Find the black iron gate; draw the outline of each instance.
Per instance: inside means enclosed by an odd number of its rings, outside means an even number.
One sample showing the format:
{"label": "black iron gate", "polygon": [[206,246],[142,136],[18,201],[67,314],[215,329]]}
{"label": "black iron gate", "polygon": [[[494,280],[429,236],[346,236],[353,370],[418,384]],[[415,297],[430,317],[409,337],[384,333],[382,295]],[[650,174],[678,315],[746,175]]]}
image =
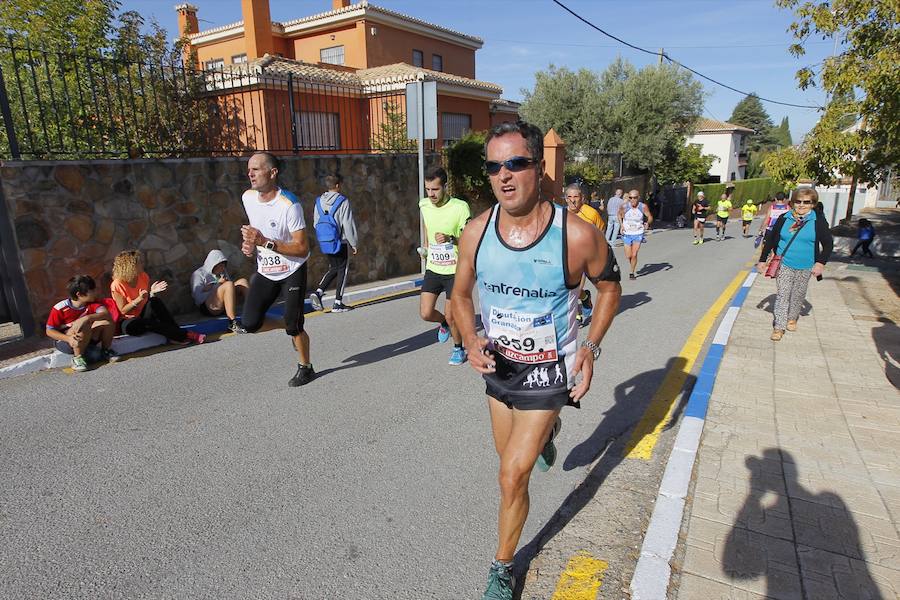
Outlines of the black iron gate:
{"label": "black iron gate", "polygon": [[28,337],[35,333],[35,324],[28,299],[27,291],[18,256],[18,250],[14,240],[13,228],[2,187],[0,184],[0,323],[14,322],[19,324],[24,336]]}

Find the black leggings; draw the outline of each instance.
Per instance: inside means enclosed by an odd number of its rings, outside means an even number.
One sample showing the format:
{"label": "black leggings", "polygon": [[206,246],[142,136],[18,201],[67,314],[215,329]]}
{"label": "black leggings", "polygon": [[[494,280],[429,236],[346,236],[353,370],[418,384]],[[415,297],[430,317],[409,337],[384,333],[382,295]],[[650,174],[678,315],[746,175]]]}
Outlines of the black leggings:
{"label": "black leggings", "polygon": [[278,298],[282,290],[285,289],[285,311],[284,316],[285,330],[288,335],[293,337],[303,331],[305,318],[304,313],[304,303],[306,295],[307,273],[307,263],[304,263],[299,269],[285,279],[274,281],[256,272],[252,277],[241,317],[242,326],[249,332],[256,332],[261,328],[265,320],[265,314]]}
{"label": "black leggings", "polygon": [[873,240],[860,240],[855,246],[851,252],[851,256],[855,255],[855,254],[861,247],[863,256],[875,257],[874,256],[870,249],[870,246]]}
{"label": "black leggings", "polygon": [[319,284],[318,289],[323,291],[337,278],[335,297],[336,302],[341,301],[346,283],[349,263],[349,255],[348,244],[344,243],[336,254],[327,255],[329,262],[329,269],[325,274]]}
{"label": "black leggings", "polygon": [[187,332],[180,327],[171,315],[162,300],[152,296],[142,310],[140,316],[123,321],[121,327],[123,333],[132,336],[140,336],[148,332],[158,333],[170,340],[183,343],[187,338]]}

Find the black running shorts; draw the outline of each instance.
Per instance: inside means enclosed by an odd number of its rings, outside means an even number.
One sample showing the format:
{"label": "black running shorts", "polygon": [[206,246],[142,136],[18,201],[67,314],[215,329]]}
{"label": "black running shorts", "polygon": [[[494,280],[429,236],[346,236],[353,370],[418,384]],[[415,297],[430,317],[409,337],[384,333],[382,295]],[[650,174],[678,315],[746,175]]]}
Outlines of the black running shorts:
{"label": "black running shorts", "polygon": [[295,336],[304,330],[305,317],[304,312],[304,304],[306,296],[307,277],[308,265],[305,263],[292,274],[284,279],[276,281],[271,280],[257,272],[251,279],[241,318],[242,326],[249,332],[257,332],[264,323],[266,313],[284,290],[285,304],[284,320],[286,333],[290,336]]}
{"label": "black running shorts", "polygon": [[438,295],[442,292],[445,292],[447,301],[451,299],[452,291],[454,283],[455,275],[439,274],[426,269],[420,292],[427,293],[432,293]]}
{"label": "black running shorts", "polygon": [[496,372],[483,375],[486,385],[486,394],[502,402],[510,409],[529,410],[557,410],[567,405],[580,408],[580,403],[572,401],[566,376],[565,359],[561,357],[557,362],[536,364],[513,363],[495,352]]}

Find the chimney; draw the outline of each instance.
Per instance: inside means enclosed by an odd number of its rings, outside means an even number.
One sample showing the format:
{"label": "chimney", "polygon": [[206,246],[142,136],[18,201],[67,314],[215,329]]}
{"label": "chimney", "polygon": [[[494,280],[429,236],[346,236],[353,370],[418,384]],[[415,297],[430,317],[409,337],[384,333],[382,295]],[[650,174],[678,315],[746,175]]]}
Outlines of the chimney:
{"label": "chimney", "polygon": [[[186,3],[175,6],[178,16],[178,32],[179,38],[187,38],[188,35],[198,33],[199,29],[197,14],[197,6]],[[195,54],[192,50],[189,42],[183,46],[183,63],[186,67],[195,68],[199,67]]]}
{"label": "chimney", "polygon": [[272,33],[272,25],[268,0],[242,0],[242,10],[244,29],[245,48],[248,60],[252,60],[268,54],[274,55],[274,39]]}
{"label": "chimney", "polygon": [[197,7],[187,3],[176,5],[175,9],[178,14],[178,33],[180,37],[199,32],[199,28],[197,16]]}
{"label": "chimney", "polygon": [[350,6],[352,0],[332,0],[332,10],[338,10]]}

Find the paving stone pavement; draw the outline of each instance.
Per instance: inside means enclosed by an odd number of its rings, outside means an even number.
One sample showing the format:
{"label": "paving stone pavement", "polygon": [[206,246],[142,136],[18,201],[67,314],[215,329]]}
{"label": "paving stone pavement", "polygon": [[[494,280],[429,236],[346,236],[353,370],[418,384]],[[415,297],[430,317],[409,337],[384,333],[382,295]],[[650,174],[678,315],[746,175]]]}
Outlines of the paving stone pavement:
{"label": "paving stone pavement", "polygon": [[[674,600],[754,600],[768,598],[783,600],[892,600],[900,597],[900,394],[888,379],[897,350],[896,318],[897,298],[878,273],[859,273],[837,265],[823,282],[812,281],[807,298],[812,309],[799,320],[798,332],[787,332],[782,342],[770,342],[774,281],[758,277],[733,329],[714,389],[694,473],[693,492],[686,510],[669,596]],[[862,302],[880,292],[879,302]],[[890,328],[890,337],[879,332]]]}

